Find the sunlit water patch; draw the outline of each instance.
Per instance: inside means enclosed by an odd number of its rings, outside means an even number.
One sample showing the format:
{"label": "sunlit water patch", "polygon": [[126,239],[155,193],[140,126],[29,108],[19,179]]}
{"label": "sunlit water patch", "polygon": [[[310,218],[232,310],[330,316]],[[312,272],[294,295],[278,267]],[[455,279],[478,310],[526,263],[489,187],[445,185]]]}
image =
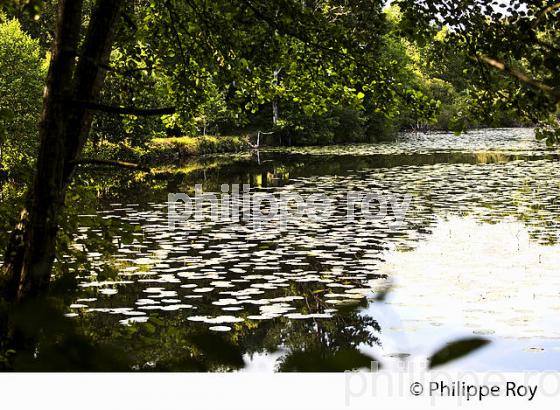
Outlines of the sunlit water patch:
{"label": "sunlit water patch", "polygon": [[[559,244],[548,246],[534,243],[524,223],[508,220],[495,224],[481,223],[472,218],[451,217],[437,222],[432,233],[411,252],[387,252],[381,270],[390,278],[385,285],[377,281],[374,286],[392,286],[384,303],[375,303],[362,313],[377,317],[382,329],[380,354],[404,351],[415,359],[425,359],[446,342],[456,337],[480,336],[489,338],[495,342],[489,347],[458,365],[471,369],[492,370],[516,369],[520,370],[555,369],[560,358],[560,271],[558,267]],[[509,352],[509,363],[497,362],[492,357],[503,357],[508,345],[518,346],[515,353]],[[535,353],[546,353],[546,358],[535,357]]]}

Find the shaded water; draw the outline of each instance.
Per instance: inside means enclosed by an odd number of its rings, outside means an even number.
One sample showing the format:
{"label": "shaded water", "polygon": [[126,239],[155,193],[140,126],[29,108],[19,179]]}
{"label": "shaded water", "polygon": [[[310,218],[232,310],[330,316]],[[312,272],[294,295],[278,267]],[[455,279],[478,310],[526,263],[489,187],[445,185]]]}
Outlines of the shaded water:
{"label": "shaded water", "polygon": [[[558,369],[560,365],[560,334],[557,317],[560,306],[560,269],[557,265],[560,212],[560,179],[559,152],[535,141],[531,130],[491,130],[474,132],[458,137],[446,134],[406,135],[388,143],[318,148],[272,149],[235,157],[218,157],[196,166],[170,167],[154,181],[116,186],[103,192],[95,214],[81,216],[76,247],[92,265],[78,271],[80,292],[68,314],[107,337],[135,323],[150,323],[148,338],[139,338],[131,346],[142,365],[157,367],[157,362],[193,348],[182,340],[211,331],[240,349],[247,371],[340,369],[335,360],[353,363],[356,352],[367,353],[391,367],[399,357],[420,362],[447,341],[467,335],[485,335],[493,344],[452,365],[475,370],[503,370]],[[195,183],[202,183],[205,191],[218,191],[221,183],[250,183],[254,189],[272,193],[325,194],[342,199],[348,191],[378,191],[413,196],[402,226],[391,226],[385,221],[358,220],[349,224],[343,204],[328,218],[317,221],[302,217],[281,228],[270,226],[257,231],[246,225],[225,222],[188,220],[179,230],[169,231],[167,193],[192,192]],[[110,241],[110,251],[97,251],[90,238],[107,245]],[[330,366],[324,366],[326,355],[337,356]],[[113,225],[112,236],[98,226]],[[224,367],[209,365],[210,369],[241,367],[230,363]],[[391,287],[384,301],[377,297]]]}

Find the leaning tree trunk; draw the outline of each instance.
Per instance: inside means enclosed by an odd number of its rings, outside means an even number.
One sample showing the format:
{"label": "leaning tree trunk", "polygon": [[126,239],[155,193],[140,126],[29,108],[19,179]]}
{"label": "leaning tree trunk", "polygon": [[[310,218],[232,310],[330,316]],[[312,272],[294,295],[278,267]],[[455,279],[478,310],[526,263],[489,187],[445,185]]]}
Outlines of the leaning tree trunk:
{"label": "leaning tree trunk", "polygon": [[55,255],[55,246],[59,220],[64,204],[65,195],[75,167],[75,163],[85,143],[91,126],[92,114],[85,103],[97,100],[104,81],[106,67],[112,45],[114,32],[124,0],[96,0],[83,45],[79,47],[83,5],[83,0],[59,0],[57,30],[45,91],[40,130],[40,144],[35,176],[18,224],[12,233],[6,252],[4,265],[0,274],[0,295],[9,301],[19,301],[44,294],[48,286]]}

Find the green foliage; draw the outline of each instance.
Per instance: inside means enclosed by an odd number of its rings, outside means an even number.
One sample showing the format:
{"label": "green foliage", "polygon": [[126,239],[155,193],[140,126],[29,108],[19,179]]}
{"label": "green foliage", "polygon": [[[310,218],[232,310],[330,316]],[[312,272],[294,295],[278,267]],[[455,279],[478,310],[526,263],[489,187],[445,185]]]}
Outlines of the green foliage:
{"label": "green foliage", "polygon": [[[560,92],[560,62],[557,45],[560,39],[557,27],[559,11],[557,2],[549,1],[514,0],[507,2],[489,2],[478,0],[450,2],[444,0],[404,1],[395,2],[404,10],[401,28],[409,36],[424,45],[435,39],[428,48],[428,55],[433,62],[430,67],[431,72],[454,85],[459,92],[468,91],[470,111],[464,120],[481,122],[485,125],[527,123],[542,123],[537,135],[551,144],[556,141],[553,128],[557,128],[556,118],[559,112]],[[437,64],[439,55],[448,66],[443,70]],[[437,14],[438,20],[432,17]]]}
{"label": "green foliage", "polygon": [[351,108],[338,106],[333,108],[322,114],[311,115],[299,114],[295,112],[288,115],[288,120],[282,120],[278,125],[276,132],[278,138],[285,143],[292,145],[326,145],[335,143],[354,142],[364,142],[366,138],[365,127],[366,121],[363,114],[360,110]]}
{"label": "green foliage", "polygon": [[45,62],[42,57],[38,42],[32,39],[21,30],[21,26],[17,20],[9,20],[2,23],[0,18],[0,153],[1,166],[13,175],[21,179],[29,172],[34,160],[38,144],[38,126],[41,104],[41,97],[45,73]]}
{"label": "green foliage", "polygon": [[[139,65],[127,54],[125,48],[116,48],[111,55],[111,65],[113,69],[108,73],[102,93],[101,99],[111,105],[126,107],[159,107],[171,105],[169,79],[151,69],[143,69],[146,65]],[[92,142],[95,147],[105,142],[136,147],[143,147],[152,137],[164,135],[166,124],[158,117],[140,117],[133,115],[120,115],[97,113],[92,129]]]}
{"label": "green foliage", "polygon": [[551,116],[550,117],[542,121],[539,126],[536,130],[536,138],[540,140],[546,140],[547,145],[551,145],[556,144],[560,141],[560,122],[557,116]]}
{"label": "green foliage", "polygon": [[310,118],[324,114],[332,107],[355,107],[360,105],[365,94],[356,87],[364,76],[377,75],[376,55],[379,37],[385,29],[381,0],[367,6],[352,2],[342,6],[335,2],[323,0],[303,7],[299,1],[284,0],[280,2],[254,1],[245,6],[227,1],[209,2],[193,2],[169,1],[162,4],[151,2],[142,7],[127,7],[126,14],[130,22],[120,28],[112,58],[112,65],[103,99],[124,106],[151,106],[172,105],[177,107],[177,113],[147,122],[132,118],[111,119],[99,116],[95,130],[100,139],[108,139],[114,142],[126,139],[135,144],[144,142],[156,135],[225,134],[247,125],[247,118],[253,114],[264,111],[275,101],[282,107],[281,117],[296,124],[300,118],[290,118],[292,112],[303,113]]}

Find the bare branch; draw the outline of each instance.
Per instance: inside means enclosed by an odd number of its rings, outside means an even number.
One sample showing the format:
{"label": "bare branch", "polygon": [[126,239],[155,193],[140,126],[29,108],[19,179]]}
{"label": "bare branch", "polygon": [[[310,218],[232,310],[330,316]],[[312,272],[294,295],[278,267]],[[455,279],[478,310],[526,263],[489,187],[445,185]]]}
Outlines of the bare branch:
{"label": "bare branch", "polygon": [[503,62],[485,55],[480,54],[471,58],[482,62],[493,68],[503,72],[515,78],[521,82],[545,93],[552,97],[557,101],[560,101],[560,89],[548,85],[527,75],[521,71],[513,67],[509,66]]}

